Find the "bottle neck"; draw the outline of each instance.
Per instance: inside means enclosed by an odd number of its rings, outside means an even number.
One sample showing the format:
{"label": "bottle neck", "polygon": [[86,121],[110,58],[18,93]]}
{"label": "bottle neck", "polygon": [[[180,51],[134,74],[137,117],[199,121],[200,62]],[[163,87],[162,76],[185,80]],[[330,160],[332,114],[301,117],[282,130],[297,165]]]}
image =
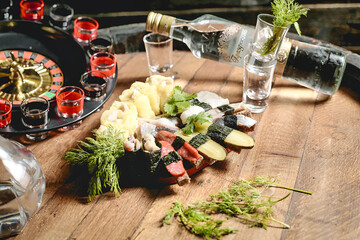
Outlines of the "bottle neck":
{"label": "bottle neck", "polygon": [[288,38],[284,38],[284,39],[279,50],[277,57],[277,63],[274,74],[276,75],[274,76],[280,77],[282,76],[285,69],[286,65],[290,52],[292,44],[292,40]]}
{"label": "bottle neck", "polygon": [[147,31],[156,33],[169,37],[170,35],[170,31],[171,27],[175,20],[175,17],[165,15],[158,13],[150,12],[148,15],[146,23],[146,29]]}

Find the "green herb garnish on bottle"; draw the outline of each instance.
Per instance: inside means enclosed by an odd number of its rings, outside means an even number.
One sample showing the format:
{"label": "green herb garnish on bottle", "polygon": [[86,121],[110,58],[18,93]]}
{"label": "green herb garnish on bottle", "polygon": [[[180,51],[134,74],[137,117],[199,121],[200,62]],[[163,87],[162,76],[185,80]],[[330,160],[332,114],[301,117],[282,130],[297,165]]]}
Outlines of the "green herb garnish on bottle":
{"label": "green herb garnish on bottle", "polygon": [[298,34],[301,35],[300,27],[297,21],[299,20],[302,15],[306,16],[309,10],[308,8],[304,8],[293,0],[274,0],[271,4],[273,11],[274,18],[273,23],[274,27],[273,34],[267,41],[263,46],[261,54],[266,55],[275,51],[277,47],[281,40],[281,38],[285,29],[293,24]]}

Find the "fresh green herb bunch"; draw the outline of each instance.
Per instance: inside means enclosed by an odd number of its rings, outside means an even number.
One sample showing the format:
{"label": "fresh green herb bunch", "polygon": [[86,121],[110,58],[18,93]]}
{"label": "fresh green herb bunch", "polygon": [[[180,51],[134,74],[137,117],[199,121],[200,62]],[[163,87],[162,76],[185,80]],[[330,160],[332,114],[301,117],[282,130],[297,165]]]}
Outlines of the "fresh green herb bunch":
{"label": "fresh green herb bunch", "polygon": [[274,0],[271,4],[273,11],[274,19],[273,24],[274,26],[287,27],[293,24],[298,34],[301,35],[301,33],[299,25],[297,21],[299,20],[301,16],[306,16],[309,10],[308,8],[304,8],[293,0]]}
{"label": "fresh green herb bunch", "polygon": [[167,103],[165,104],[164,109],[167,114],[171,116],[175,116],[180,113],[181,113],[191,106],[191,102],[189,100],[196,98],[198,96],[195,94],[191,94],[191,95],[187,93],[182,91],[180,86],[175,86],[172,96],[169,98]]}
{"label": "fresh green herb bunch", "polygon": [[216,219],[211,215],[220,214],[224,214],[229,218],[234,217],[247,224],[252,227],[261,227],[266,229],[269,223],[274,222],[279,224],[286,228],[291,228],[287,224],[273,218],[273,206],[277,203],[288,197],[290,193],[282,197],[268,196],[261,194],[264,190],[270,187],[277,187],[308,194],[312,193],[283,186],[276,183],[277,179],[273,177],[264,177],[258,176],[253,179],[247,180],[239,180],[233,183],[227,190],[219,192],[211,196],[209,201],[199,201],[192,205],[189,205],[186,209],[181,203],[176,201],[168,211],[163,221],[164,224],[168,224],[173,217],[177,217],[187,230],[196,235],[204,237],[208,239],[213,238],[219,239],[228,234],[236,232],[234,228],[221,226],[224,221]]}
{"label": "fresh green herb bunch", "polygon": [[97,130],[93,130],[94,138],[86,138],[87,142],[81,141],[79,142],[79,146],[66,153],[65,158],[70,165],[86,167],[88,170],[90,178],[88,189],[88,200],[91,201],[93,197],[103,192],[103,188],[108,188],[117,196],[121,190],[119,184],[119,171],[115,162],[125,154],[123,138],[123,132],[110,127],[106,130],[101,132]]}
{"label": "fresh green herb bunch", "polygon": [[186,124],[184,128],[182,128],[183,133],[187,134],[191,134],[192,133],[195,131],[195,125],[196,123],[200,125],[206,122],[212,122],[213,119],[212,118],[210,114],[206,112],[200,112],[200,113],[192,115],[186,119]]}
{"label": "fresh green herb bunch", "polygon": [[266,55],[275,51],[282,38],[283,33],[285,29],[293,24],[298,34],[301,35],[300,27],[297,21],[299,20],[301,16],[306,16],[309,9],[304,8],[293,0],[274,0],[271,4],[273,11],[274,18],[273,23],[274,27],[273,34],[267,41],[263,46],[261,54]]}

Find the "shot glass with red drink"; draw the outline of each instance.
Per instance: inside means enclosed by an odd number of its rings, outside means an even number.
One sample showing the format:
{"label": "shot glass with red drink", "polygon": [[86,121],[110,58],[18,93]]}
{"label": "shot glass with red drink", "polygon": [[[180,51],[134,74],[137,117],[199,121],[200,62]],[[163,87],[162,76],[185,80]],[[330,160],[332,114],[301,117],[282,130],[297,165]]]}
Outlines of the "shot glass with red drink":
{"label": "shot glass with red drink", "polygon": [[21,0],[20,5],[20,9],[21,17],[26,20],[39,20],[43,19],[44,15],[44,5],[45,5],[43,0]]}
{"label": "shot glass with red drink", "polygon": [[99,26],[98,22],[94,19],[89,17],[79,17],[75,19],[74,24],[74,30],[73,35],[74,33],[74,38],[79,42],[83,44],[88,44],[89,39],[97,36],[97,31],[99,27]]}
{"label": "shot glass with red drink", "polygon": [[83,112],[84,102],[84,91],[80,88],[76,86],[66,86],[61,88],[56,92],[56,94],[57,112],[60,117],[67,118],[76,118],[81,116]]}
{"label": "shot glass with red drink", "polygon": [[102,73],[109,79],[113,79],[115,76],[116,64],[116,60],[115,56],[111,53],[107,52],[98,52],[94,54],[93,54],[90,59],[91,70],[94,71],[98,71]]}
{"label": "shot glass with red drink", "polygon": [[0,127],[5,127],[9,125],[11,121],[11,117],[12,105],[10,101],[4,98],[1,98],[0,96]]}

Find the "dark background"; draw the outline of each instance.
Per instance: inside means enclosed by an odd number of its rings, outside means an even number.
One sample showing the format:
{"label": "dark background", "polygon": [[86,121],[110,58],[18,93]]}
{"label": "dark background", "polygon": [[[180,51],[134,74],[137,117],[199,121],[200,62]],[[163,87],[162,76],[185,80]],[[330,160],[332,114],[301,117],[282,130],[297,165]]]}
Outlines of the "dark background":
{"label": "dark background", "polygon": [[[52,4],[61,2],[69,4],[75,11],[75,17],[82,15],[90,16],[99,21],[100,28],[105,28],[136,23],[145,23],[148,12],[152,10],[184,19],[191,20],[203,14],[208,13],[244,24],[254,25],[256,21],[256,15],[260,13],[271,13],[270,0],[172,0],[100,0],[96,1],[74,0],[44,0],[45,4],[45,11],[46,13]],[[304,17],[299,21],[303,35],[318,39],[346,48],[354,52],[360,53],[360,1],[348,0],[343,1],[335,0],[322,1],[304,0],[298,0],[299,3],[311,9],[306,18]],[[19,18],[19,4],[20,0],[13,0],[13,14],[14,18]],[[295,32],[293,28],[289,31]]]}

